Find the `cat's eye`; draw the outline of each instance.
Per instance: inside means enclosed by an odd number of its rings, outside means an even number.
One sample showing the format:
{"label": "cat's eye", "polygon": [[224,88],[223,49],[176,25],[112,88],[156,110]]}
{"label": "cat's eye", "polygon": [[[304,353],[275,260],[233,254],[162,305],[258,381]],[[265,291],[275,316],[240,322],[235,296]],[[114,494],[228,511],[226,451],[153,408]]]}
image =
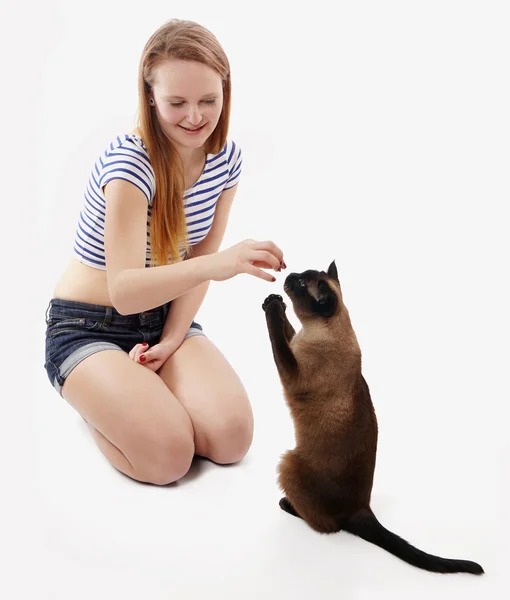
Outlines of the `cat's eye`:
{"label": "cat's eye", "polygon": [[298,278],[298,283],[301,287],[305,287],[306,285],[306,281],[304,279],[300,278],[299,280]]}

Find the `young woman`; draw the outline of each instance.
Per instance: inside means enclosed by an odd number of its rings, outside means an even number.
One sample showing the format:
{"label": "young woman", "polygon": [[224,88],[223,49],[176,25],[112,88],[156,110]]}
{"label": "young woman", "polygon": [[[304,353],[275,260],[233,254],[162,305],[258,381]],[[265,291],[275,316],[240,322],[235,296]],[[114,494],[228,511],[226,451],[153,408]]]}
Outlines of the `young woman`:
{"label": "young woman", "polygon": [[122,473],[141,481],[164,485],[179,479],[187,472],[195,453],[222,464],[239,461],[250,447],[253,431],[253,417],[247,394],[236,373],[194,320],[211,280],[222,281],[244,272],[271,282],[276,279],[264,270],[286,268],[282,252],[274,243],[248,240],[219,252],[243,163],[238,145],[227,139],[231,92],[229,61],[214,35],[196,23],[172,19],[155,32],[145,46],[139,66],[139,120],[137,129],[113,140],[97,160],[90,175],[76,232],[73,260],[58,282],[46,314],[46,370],[53,386],[85,419],[103,455]]}

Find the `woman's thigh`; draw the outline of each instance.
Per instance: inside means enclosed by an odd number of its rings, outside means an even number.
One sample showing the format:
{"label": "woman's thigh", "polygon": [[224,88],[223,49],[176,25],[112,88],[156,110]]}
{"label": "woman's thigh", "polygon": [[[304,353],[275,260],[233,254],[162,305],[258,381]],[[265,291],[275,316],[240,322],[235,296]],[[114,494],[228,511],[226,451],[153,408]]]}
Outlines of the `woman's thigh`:
{"label": "woman's thigh", "polygon": [[158,374],[186,410],[192,422],[194,430],[195,452],[219,463],[230,463],[239,461],[247,452],[251,444],[253,435],[253,416],[251,406],[244,387],[238,375],[217,347],[206,336],[195,336],[185,340],[178,350],[169,358],[159,370]]}
{"label": "woman's thigh", "polygon": [[157,374],[132,361],[125,352],[118,350],[104,350],[95,353],[82,360],[67,376],[62,389],[62,395],[84,418],[92,426],[122,452],[142,480],[157,483],[167,483],[182,477],[189,468],[194,454],[193,429],[189,416],[177,399]]}

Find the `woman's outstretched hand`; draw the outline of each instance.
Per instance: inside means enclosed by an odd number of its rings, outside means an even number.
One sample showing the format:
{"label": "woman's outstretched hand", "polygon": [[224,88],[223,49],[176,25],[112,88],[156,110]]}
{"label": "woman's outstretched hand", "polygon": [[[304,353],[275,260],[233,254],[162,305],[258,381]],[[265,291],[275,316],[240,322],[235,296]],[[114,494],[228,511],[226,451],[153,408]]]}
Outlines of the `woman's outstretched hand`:
{"label": "woman's outstretched hand", "polygon": [[283,257],[283,253],[279,247],[271,241],[259,241],[248,239],[220,252],[210,255],[211,279],[215,281],[221,281],[229,279],[241,273],[246,273],[258,277],[267,281],[275,281],[274,277],[262,269],[272,269],[278,272],[286,267]]}

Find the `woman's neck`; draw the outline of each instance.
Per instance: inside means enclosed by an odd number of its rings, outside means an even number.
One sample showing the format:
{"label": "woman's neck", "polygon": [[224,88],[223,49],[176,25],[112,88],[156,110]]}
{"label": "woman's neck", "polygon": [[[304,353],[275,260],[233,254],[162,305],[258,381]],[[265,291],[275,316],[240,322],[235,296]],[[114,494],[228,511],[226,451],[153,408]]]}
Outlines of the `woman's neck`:
{"label": "woman's neck", "polygon": [[193,149],[177,147],[177,151],[182,161],[185,170],[190,169],[196,168],[198,166],[203,165],[204,157],[204,152],[202,148]]}

